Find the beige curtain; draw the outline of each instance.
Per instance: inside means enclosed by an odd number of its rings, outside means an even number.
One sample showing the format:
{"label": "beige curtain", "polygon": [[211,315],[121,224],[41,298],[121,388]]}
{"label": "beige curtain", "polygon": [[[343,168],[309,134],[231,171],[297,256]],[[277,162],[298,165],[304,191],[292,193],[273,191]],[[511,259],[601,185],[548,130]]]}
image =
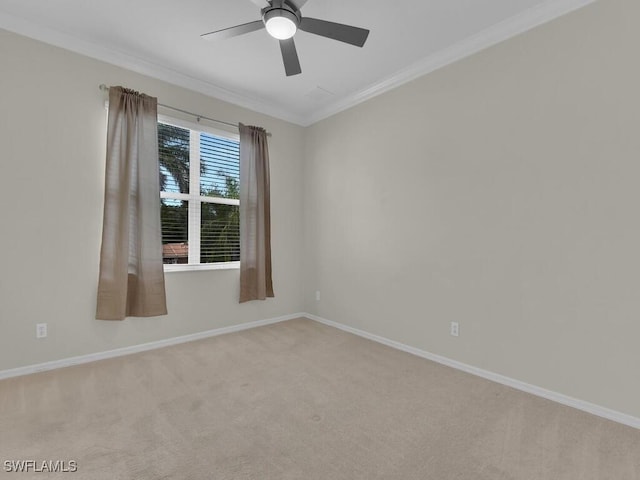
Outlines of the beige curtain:
{"label": "beige curtain", "polygon": [[240,125],[240,239],[241,243],[240,258],[240,303],[258,299],[263,300],[268,297],[273,297],[270,233],[270,186],[268,144],[266,132],[263,128]]}
{"label": "beige curtain", "polygon": [[96,318],[104,320],[121,320],[128,316],[147,317],[167,314],[162,257],[157,130],[157,99],[120,87],[110,87],[109,92],[109,102],[105,192],[103,227]]}

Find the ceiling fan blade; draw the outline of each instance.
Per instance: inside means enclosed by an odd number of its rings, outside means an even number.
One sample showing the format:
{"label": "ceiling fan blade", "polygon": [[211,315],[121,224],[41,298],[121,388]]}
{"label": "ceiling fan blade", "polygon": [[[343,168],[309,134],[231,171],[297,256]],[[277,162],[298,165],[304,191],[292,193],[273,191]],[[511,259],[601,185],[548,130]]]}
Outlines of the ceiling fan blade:
{"label": "ceiling fan blade", "polygon": [[299,28],[304,31],[329,38],[357,46],[362,47],[366,41],[369,33],[369,30],[347,25],[307,17],[303,17],[301,21]]}
{"label": "ceiling fan blade", "polygon": [[249,0],[257,6],[262,9],[263,8],[270,6],[269,2],[266,0]]}
{"label": "ceiling fan blade", "polygon": [[286,76],[291,76],[296,75],[301,73],[301,69],[295,45],[293,38],[288,39],[279,41],[284,64]]}
{"label": "ceiling fan blade", "polygon": [[217,40],[229,38],[252,32],[260,29],[264,28],[264,24],[262,20],[251,22],[208,33],[202,34],[201,37],[207,40]]}

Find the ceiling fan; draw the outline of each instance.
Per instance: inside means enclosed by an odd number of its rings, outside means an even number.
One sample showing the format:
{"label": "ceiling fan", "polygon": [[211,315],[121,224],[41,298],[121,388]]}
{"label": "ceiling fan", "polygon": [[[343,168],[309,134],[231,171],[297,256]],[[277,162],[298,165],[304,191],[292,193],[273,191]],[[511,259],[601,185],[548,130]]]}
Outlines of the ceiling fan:
{"label": "ceiling fan", "polygon": [[230,38],[265,28],[270,35],[279,40],[280,47],[287,77],[302,73],[293,37],[298,29],[311,33],[360,47],[364,45],[369,34],[369,30],[343,24],[302,16],[301,8],[308,0],[250,0],[261,8],[262,19],[228,28],[203,34],[202,38],[213,40]]}

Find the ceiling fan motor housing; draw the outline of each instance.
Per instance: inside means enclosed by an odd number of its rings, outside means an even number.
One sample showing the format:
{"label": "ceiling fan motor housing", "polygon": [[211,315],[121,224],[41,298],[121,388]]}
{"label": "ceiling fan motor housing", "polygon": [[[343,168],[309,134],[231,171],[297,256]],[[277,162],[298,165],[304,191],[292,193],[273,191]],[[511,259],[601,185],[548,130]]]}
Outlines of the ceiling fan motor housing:
{"label": "ceiling fan motor housing", "polygon": [[262,18],[265,25],[271,19],[277,17],[281,17],[285,18],[289,20],[295,24],[296,28],[299,26],[301,20],[301,16],[299,12],[294,8],[290,7],[287,2],[283,2],[279,5],[277,7],[275,1],[273,6],[267,7],[262,10]]}

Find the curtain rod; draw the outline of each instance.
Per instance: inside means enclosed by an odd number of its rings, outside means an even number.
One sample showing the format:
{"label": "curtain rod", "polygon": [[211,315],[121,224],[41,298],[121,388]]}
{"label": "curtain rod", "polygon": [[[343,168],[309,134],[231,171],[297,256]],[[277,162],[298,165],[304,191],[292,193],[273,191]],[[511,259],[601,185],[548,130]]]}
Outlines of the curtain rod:
{"label": "curtain rod", "polygon": [[[184,110],[167,105],[159,103],[158,102],[158,106],[173,110],[184,114],[196,117],[198,121],[201,119],[203,119],[217,123],[222,124],[236,128],[240,125],[229,122],[219,120],[195,113]],[[102,83],[99,87],[100,90],[107,92],[109,91],[109,87]],[[267,136],[271,137],[272,136],[270,132],[266,132]]]}

